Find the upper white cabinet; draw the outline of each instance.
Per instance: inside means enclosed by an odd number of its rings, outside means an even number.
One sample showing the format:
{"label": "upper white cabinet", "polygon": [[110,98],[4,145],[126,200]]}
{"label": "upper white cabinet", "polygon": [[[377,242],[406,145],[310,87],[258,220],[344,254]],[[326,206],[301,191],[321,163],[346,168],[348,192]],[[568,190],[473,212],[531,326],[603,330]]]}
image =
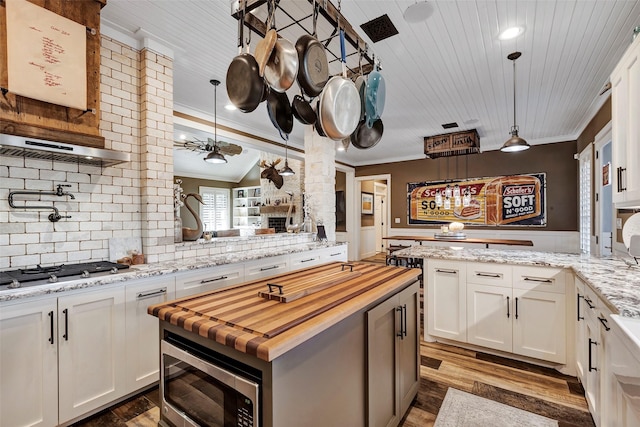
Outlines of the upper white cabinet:
{"label": "upper white cabinet", "polygon": [[612,159],[613,201],[616,207],[640,207],[640,65],[640,37],[637,37],[627,51],[610,76],[612,87]]}

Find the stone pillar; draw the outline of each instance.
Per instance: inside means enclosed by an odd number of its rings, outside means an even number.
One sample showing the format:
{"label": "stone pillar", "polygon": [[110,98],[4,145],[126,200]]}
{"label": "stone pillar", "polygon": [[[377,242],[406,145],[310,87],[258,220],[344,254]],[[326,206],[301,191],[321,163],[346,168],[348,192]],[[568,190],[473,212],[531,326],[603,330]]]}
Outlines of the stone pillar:
{"label": "stone pillar", "polygon": [[311,215],[315,225],[320,224],[324,225],[328,240],[336,241],[335,224],[335,141],[320,136],[314,131],[312,126],[306,126],[304,139],[305,157],[305,191],[308,201]]}
{"label": "stone pillar", "polygon": [[173,59],[145,48],[141,52],[140,89],[140,161],[142,240],[147,262],[155,262],[173,260],[175,251],[173,232],[173,157],[172,149],[173,139]]}

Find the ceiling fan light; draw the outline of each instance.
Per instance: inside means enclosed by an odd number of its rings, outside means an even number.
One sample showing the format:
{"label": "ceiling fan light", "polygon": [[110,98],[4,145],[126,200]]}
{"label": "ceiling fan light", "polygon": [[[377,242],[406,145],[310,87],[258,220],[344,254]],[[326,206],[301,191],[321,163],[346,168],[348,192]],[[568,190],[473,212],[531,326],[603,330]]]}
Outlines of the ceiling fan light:
{"label": "ceiling fan light", "polygon": [[524,27],[520,26],[515,26],[506,29],[499,34],[498,39],[503,41],[506,40],[510,40],[515,38],[523,34],[524,32]]}
{"label": "ceiling fan light", "polygon": [[417,23],[422,22],[426,20],[433,14],[434,10],[432,4],[426,1],[421,1],[413,4],[408,7],[403,14],[404,20],[409,23]]}
{"label": "ceiling fan light", "polygon": [[288,165],[288,160],[285,160],[285,164],[283,168],[279,171],[279,174],[282,176],[290,176],[295,175],[295,173]]}
{"label": "ceiling fan light", "polygon": [[237,110],[237,107],[234,105],[230,103],[226,105],[225,106],[224,108],[229,111],[233,111]]}

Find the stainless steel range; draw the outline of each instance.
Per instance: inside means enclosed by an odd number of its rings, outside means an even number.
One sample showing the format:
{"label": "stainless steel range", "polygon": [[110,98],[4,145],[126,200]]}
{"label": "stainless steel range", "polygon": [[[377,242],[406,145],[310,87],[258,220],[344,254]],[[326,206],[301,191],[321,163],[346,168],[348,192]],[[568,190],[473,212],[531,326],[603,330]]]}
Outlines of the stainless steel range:
{"label": "stainless steel range", "polygon": [[56,266],[51,266],[43,267],[39,265],[35,268],[11,270],[0,272],[0,291],[9,289],[13,289],[60,282],[64,282],[86,278],[90,278],[113,274],[117,274],[130,267],[127,265],[114,263],[107,261],[98,261],[94,262],[73,264],[63,264]]}

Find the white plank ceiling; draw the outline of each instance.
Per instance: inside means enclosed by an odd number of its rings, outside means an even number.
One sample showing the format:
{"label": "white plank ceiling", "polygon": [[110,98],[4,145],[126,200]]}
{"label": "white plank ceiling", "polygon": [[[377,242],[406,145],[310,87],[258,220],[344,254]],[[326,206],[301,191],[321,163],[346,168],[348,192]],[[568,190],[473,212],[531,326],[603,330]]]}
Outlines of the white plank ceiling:
{"label": "white plank ceiling", "polygon": [[[401,160],[424,158],[422,137],[475,128],[480,135],[482,151],[497,150],[508,137],[513,120],[513,67],[506,55],[521,50],[522,56],[516,63],[517,122],[521,135],[531,144],[537,144],[575,140],[611,92],[599,95],[615,65],[630,44],[633,27],[640,25],[640,1],[578,0],[505,1],[501,0],[431,0],[434,12],[425,22],[411,24],[404,21],[402,12],[415,1],[401,0],[341,0],[342,14],[369,45],[370,53],[380,60],[386,84],[386,103],[383,115],[384,135],[379,145],[365,151],[350,147],[346,153],[337,153],[337,159],[353,166]],[[216,78],[223,82],[218,89],[218,123],[275,141],[283,142],[269,120],[264,104],[250,114],[222,109],[228,102],[225,85],[227,67],[237,52],[237,22],[231,15],[231,6],[228,0],[110,0],[101,12],[104,26],[137,40],[145,38],[170,48],[174,57],[174,109],[213,120],[213,89],[208,80]],[[359,25],[386,13],[400,33],[375,44],[367,37]],[[306,0],[280,0],[280,7],[297,19],[308,17],[301,24],[311,30],[311,3]],[[497,36],[503,29],[515,25],[525,26],[525,34],[513,40],[500,41]],[[302,148],[304,126],[296,121],[289,144]],[[292,25],[280,33],[293,42],[304,33],[300,26]],[[319,18],[319,39],[326,41],[332,30],[324,19]],[[280,29],[292,21],[280,11],[275,21]],[[350,48],[349,67],[357,68],[357,54]],[[461,127],[444,131],[441,124],[456,121]],[[331,65],[333,74],[339,71],[341,65],[336,60]],[[333,52],[339,52],[335,38],[328,47]],[[291,100],[300,89],[295,85],[288,93]],[[253,34],[252,46],[261,39]],[[264,7],[255,14],[264,17]]]}

